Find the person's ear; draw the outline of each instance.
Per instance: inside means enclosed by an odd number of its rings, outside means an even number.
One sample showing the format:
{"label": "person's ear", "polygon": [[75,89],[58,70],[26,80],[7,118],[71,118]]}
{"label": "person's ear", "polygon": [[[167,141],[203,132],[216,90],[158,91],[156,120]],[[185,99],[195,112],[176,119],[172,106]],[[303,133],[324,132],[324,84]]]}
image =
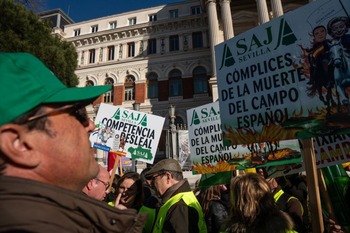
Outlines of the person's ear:
{"label": "person's ear", "polygon": [[97,184],[95,180],[93,179],[91,180],[90,180],[86,186],[88,190],[91,190],[95,188]]}
{"label": "person's ear", "polygon": [[172,176],[170,172],[166,172],[166,176],[168,181],[170,180]]}
{"label": "person's ear", "polygon": [[7,158],[12,162],[19,165],[27,167],[33,167],[37,166],[40,162],[40,157],[32,147],[30,141],[27,140],[31,137],[28,137],[28,130],[24,127],[19,125],[13,124],[7,124],[0,127],[0,149]]}

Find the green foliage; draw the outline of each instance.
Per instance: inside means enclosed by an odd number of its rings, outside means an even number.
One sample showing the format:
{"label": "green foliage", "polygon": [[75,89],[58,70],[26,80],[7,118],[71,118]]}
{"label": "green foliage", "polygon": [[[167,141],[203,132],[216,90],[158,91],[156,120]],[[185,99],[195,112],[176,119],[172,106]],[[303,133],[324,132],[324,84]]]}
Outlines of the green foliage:
{"label": "green foliage", "polygon": [[33,54],[43,61],[60,80],[68,86],[76,86],[78,83],[78,79],[74,72],[77,66],[77,54],[74,46],[70,43],[62,40],[57,36],[51,34],[52,29],[47,22],[43,21],[33,12],[28,10],[22,5],[12,0],[0,0],[0,52],[28,52]]}

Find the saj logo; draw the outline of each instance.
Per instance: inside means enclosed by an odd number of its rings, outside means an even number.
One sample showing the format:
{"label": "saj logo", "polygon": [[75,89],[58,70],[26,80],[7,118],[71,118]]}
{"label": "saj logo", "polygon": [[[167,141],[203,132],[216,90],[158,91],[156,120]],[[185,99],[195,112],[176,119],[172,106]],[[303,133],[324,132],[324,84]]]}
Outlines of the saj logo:
{"label": "saj logo", "polygon": [[265,28],[264,33],[253,34],[249,37],[245,37],[237,40],[235,44],[231,45],[230,43],[226,43],[223,48],[220,66],[219,71],[224,67],[231,67],[238,61],[242,62],[265,54],[272,50],[276,50],[282,45],[287,46],[293,44],[297,39],[288,23],[283,17],[276,26],[275,24]]}

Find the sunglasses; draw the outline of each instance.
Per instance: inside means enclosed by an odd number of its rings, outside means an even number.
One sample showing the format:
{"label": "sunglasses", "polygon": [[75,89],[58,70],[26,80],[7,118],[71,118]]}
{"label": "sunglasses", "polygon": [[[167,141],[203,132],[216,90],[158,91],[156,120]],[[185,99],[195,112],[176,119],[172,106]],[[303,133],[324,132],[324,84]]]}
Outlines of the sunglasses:
{"label": "sunglasses", "polygon": [[100,182],[105,186],[105,190],[109,190],[108,189],[110,186],[109,182],[105,182],[97,178],[93,178],[96,180]]}
{"label": "sunglasses", "polygon": [[163,176],[164,174],[165,173],[162,173],[152,176],[152,178],[150,179],[153,184],[155,179],[156,178],[160,176]]}
{"label": "sunglasses", "polygon": [[65,112],[74,117],[85,127],[89,126],[90,122],[89,118],[86,111],[85,106],[80,104],[77,104],[73,105],[66,105],[59,108],[57,108],[47,112],[33,116],[27,119],[24,123],[28,123],[45,117],[52,116],[60,114],[65,113]]}

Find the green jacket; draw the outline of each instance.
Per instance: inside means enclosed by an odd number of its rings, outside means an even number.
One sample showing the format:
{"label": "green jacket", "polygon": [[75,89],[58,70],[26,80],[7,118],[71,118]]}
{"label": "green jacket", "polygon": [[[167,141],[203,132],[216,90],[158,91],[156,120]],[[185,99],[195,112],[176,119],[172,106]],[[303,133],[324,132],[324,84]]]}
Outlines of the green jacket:
{"label": "green jacket", "polygon": [[151,208],[143,205],[140,209],[139,212],[142,213],[146,213],[147,215],[147,219],[144,226],[143,233],[151,233],[152,231],[153,224],[155,220],[156,214],[156,210],[155,208]]}

